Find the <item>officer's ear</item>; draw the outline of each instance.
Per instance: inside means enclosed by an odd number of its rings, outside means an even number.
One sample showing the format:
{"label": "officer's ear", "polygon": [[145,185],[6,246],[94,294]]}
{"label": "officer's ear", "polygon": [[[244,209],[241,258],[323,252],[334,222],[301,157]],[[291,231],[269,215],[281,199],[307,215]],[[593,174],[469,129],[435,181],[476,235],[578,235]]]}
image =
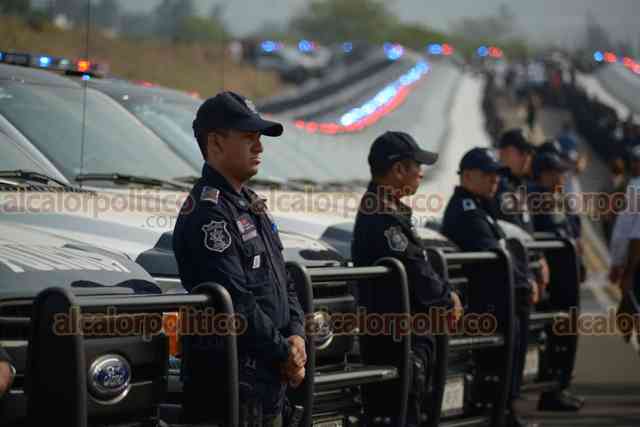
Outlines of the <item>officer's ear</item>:
{"label": "officer's ear", "polygon": [[400,179],[405,175],[407,171],[406,166],[400,161],[396,161],[392,166],[390,170],[390,171],[395,178]]}
{"label": "officer's ear", "polygon": [[221,142],[221,135],[215,132],[210,132],[207,137],[207,150],[215,156],[220,156],[224,150],[223,146]]}

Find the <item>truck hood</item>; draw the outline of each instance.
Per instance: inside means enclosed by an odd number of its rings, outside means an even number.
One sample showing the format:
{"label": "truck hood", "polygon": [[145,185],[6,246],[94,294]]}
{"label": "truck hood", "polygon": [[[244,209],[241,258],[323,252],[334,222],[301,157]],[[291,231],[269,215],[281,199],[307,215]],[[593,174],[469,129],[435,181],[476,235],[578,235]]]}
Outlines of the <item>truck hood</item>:
{"label": "truck hood", "polygon": [[140,266],[118,251],[108,251],[88,244],[82,241],[64,237],[62,234],[48,232],[44,229],[23,224],[1,221],[0,226],[0,280],[2,284],[0,295],[2,300],[17,298],[33,298],[43,289],[54,286],[72,288],[76,294],[151,293],[159,293],[160,289],[149,274]]}
{"label": "truck hood", "polygon": [[[178,271],[172,248],[172,234],[177,213],[185,197],[186,193],[156,192],[141,195],[138,205],[122,209],[117,207],[127,202],[119,192],[85,192],[33,193],[32,198],[28,199],[29,193],[0,193],[2,215],[0,223],[9,228],[16,225],[53,238],[68,239],[89,244],[110,251],[122,253],[145,268],[153,276],[178,278]],[[344,261],[342,256],[328,244],[312,237],[315,233],[306,233],[314,224],[302,222],[296,223],[297,232],[285,223],[281,230],[285,259],[289,261],[297,261],[307,266],[335,265]],[[17,196],[30,201],[16,200]],[[277,215],[276,222],[281,226]]]}

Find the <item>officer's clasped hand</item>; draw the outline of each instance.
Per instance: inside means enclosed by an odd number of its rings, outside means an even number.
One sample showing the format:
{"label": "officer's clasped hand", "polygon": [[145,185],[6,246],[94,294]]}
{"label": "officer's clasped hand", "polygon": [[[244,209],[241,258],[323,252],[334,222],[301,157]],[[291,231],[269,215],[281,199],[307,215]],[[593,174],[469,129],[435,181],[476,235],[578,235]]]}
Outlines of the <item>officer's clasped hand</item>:
{"label": "officer's clasped hand", "polygon": [[305,377],[306,372],[304,367],[306,363],[307,358],[304,339],[299,336],[292,336],[287,339],[290,344],[290,350],[288,360],[283,365],[281,369],[281,374],[284,382],[288,382],[291,387],[296,388],[301,384]]}

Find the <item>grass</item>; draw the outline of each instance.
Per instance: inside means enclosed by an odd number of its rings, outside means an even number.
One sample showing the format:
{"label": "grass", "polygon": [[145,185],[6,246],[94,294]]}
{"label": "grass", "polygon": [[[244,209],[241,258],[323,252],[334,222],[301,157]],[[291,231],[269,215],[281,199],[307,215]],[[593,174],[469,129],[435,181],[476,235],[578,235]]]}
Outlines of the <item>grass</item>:
{"label": "grass", "polygon": [[146,81],[189,92],[196,92],[201,96],[206,98],[224,89],[237,91],[249,97],[257,99],[273,95],[281,89],[282,86],[277,74],[258,71],[251,66],[233,62],[221,44],[181,44],[152,40],[133,40],[110,37],[95,30],[90,32],[87,49],[87,30],[63,30],[47,24],[38,29],[32,28],[19,18],[4,16],[0,16],[0,50],[35,53],[66,57],[72,59],[88,57],[90,61],[107,63],[113,75],[124,79]]}

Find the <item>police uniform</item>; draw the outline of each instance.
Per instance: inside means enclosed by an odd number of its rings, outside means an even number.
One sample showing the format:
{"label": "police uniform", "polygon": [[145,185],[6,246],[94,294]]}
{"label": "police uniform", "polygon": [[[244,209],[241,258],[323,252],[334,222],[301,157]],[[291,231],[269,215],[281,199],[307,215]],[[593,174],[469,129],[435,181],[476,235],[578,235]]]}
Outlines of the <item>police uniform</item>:
{"label": "police uniform", "polygon": [[[441,231],[446,237],[450,239],[464,251],[486,251],[500,249],[507,249],[506,236],[503,230],[498,223],[498,209],[494,199],[490,199],[477,196],[461,186],[457,186],[445,210]],[[530,310],[529,298],[531,291],[531,286],[528,272],[521,264],[513,263],[514,286],[516,297],[516,308],[515,343],[513,376],[511,384],[511,400],[518,397],[527,348],[528,330]],[[507,173],[508,169],[499,163],[494,153],[487,148],[474,148],[465,154],[460,163],[460,174],[465,170],[478,169],[487,172],[503,175]],[[482,289],[482,299],[489,302],[493,299],[499,299],[498,295],[491,295],[492,288]]]}
{"label": "police uniform", "polygon": [[[178,217],[173,236],[173,246],[182,283],[187,292],[203,282],[217,282],[230,293],[236,313],[246,322],[246,331],[238,336],[238,349],[241,387],[246,393],[242,400],[253,399],[261,406],[265,419],[276,417],[281,413],[286,385],[281,382],[280,366],[288,360],[290,346],[286,338],[295,335],[304,337],[303,314],[294,286],[287,273],[282,252],[283,248],[276,225],[268,212],[264,201],[245,186],[239,192],[216,170],[205,162],[201,177],[193,187]],[[185,337],[184,359],[182,373],[184,385],[184,407],[189,422],[212,419],[219,415],[215,411],[223,411],[226,394],[220,364],[223,360],[220,336],[196,337]],[[234,99],[220,95],[205,102],[198,112],[194,126],[195,132],[202,131],[200,120],[212,120],[232,109],[231,118],[221,125],[215,123],[210,126],[234,128],[238,114],[244,114],[246,121],[260,121],[259,117],[232,94]],[[239,127],[246,130],[248,126],[240,122]]]}
{"label": "police uniform", "polygon": [[[412,209],[393,196],[391,188],[371,182],[362,198],[356,218],[352,246],[352,258],[356,266],[370,266],[383,257],[392,257],[401,261],[406,269],[410,295],[411,313],[429,313],[430,307],[441,307],[447,309],[452,307],[451,288],[433,269],[428,259],[426,248],[416,233],[412,220]],[[433,164],[437,159],[437,154],[421,150],[413,138],[404,132],[387,132],[375,140],[371,148],[368,161],[372,169],[390,168],[394,162],[404,159],[412,159],[421,164]],[[428,381],[428,370],[432,365],[434,349],[433,337],[429,335],[413,335],[412,347],[414,354],[414,375],[423,375],[419,380],[414,379],[409,416],[410,424],[420,409],[416,407],[424,390],[416,390],[416,388],[424,387]],[[420,368],[415,367],[420,364],[424,374],[419,373]]]}
{"label": "police uniform", "polygon": [[[558,142],[544,143],[532,162],[532,171],[536,181],[531,183],[528,187],[528,192],[531,196],[531,202],[537,199],[538,206],[531,209],[533,222],[535,231],[551,233],[562,239],[569,239],[574,241],[580,237],[579,229],[580,223],[576,221],[577,215],[573,214],[576,218],[572,218],[563,204],[562,194],[557,193],[541,184],[538,179],[544,171],[551,170],[563,173],[569,170],[569,166],[558,153]],[[560,346],[569,349],[561,353],[553,352],[549,363],[555,368],[560,384],[560,389],[545,392],[541,395],[538,405],[538,410],[578,411],[584,404],[583,399],[573,395],[567,391],[570,384],[575,361],[575,352],[577,348],[577,339],[568,339],[572,337],[557,337],[551,334],[552,346],[556,347]],[[578,257],[578,265],[583,269],[581,257]],[[579,299],[575,304],[579,306]]]}
{"label": "police uniform", "polygon": [[[412,223],[412,209],[398,200],[393,200],[383,187],[374,183],[370,183],[365,194],[362,199],[355,223],[352,250],[353,262],[359,266],[373,265],[376,261],[384,257],[394,257],[402,261],[407,272],[411,295],[412,312],[428,312],[429,307],[438,306],[451,307],[450,287],[433,269],[428,259],[426,248],[416,233],[415,227]],[[380,210],[373,212],[368,212],[371,206],[379,206]],[[424,285],[417,286],[418,282]]]}
{"label": "police uniform", "polygon": [[[526,194],[527,180],[523,177],[519,177],[509,171],[500,177],[496,198],[497,206],[497,218],[513,224],[530,233],[534,231],[533,225],[526,201]],[[531,153],[535,151],[535,147],[527,141],[521,129],[514,129],[504,133],[501,137],[498,146],[501,149],[512,146],[524,153]]]}

